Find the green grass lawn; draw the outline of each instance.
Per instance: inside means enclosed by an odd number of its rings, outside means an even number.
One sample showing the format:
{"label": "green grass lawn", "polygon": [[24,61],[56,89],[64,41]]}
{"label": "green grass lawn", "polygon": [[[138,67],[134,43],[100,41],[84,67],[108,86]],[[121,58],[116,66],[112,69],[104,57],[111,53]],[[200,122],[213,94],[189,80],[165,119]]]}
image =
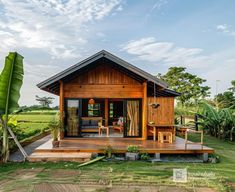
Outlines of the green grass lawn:
{"label": "green grass lawn", "polygon": [[[77,184],[87,182],[111,182],[118,185],[123,184],[132,184],[137,183],[143,185],[158,185],[175,186],[175,184],[172,180],[173,168],[187,168],[189,175],[189,182],[182,184],[176,184],[179,186],[190,188],[193,192],[195,187],[210,187],[215,189],[218,191],[230,191],[229,184],[235,183],[235,143],[225,142],[209,136],[205,136],[205,145],[214,148],[216,152],[216,154],[220,156],[220,163],[215,164],[207,163],[154,163],[138,161],[136,162],[109,161],[96,163],[85,167],[79,168],[77,163],[68,163],[64,162],[56,163],[9,163],[0,166],[0,182],[8,178],[17,171],[22,171],[36,169],[43,169],[37,173],[32,182],[41,183],[46,182],[59,183],[57,182],[68,183],[73,183]],[[66,177],[62,175],[70,174],[71,171],[75,171],[70,179],[66,180]],[[29,185],[30,179],[25,183]],[[59,171],[61,175],[57,175]]]}

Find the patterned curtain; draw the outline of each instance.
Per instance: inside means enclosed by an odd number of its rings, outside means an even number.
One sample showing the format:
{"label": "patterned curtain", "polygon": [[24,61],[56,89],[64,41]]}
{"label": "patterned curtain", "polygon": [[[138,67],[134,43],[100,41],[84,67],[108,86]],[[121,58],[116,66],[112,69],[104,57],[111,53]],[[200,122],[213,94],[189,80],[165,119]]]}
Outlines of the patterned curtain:
{"label": "patterned curtain", "polygon": [[138,100],[136,101],[127,101],[127,113],[128,117],[127,117],[130,123],[129,124],[128,136],[138,136],[139,134],[139,102]]}

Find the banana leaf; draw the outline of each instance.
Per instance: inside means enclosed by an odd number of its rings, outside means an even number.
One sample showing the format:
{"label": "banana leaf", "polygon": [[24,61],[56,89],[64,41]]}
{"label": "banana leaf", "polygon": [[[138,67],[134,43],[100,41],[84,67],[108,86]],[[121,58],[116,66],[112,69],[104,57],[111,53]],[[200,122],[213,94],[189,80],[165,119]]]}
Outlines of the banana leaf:
{"label": "banana leaf", "polygon": [[[23,83],[23,73],[24,75],[23,66],[23,57],[17,53],[15,52],[10,52],[8,56],[6,57],[5,61],[5,65],[0,76],[0,117],[2,125],[3,134],[2,151],[3,162],[7,162],[9,155],[9,144],[7,123],[8,121],[8,115],[13,112],[19,107],[18,102],[18,101],[20,97],[20,89]],[[3,119],[4,116],[4,121]]]}
{"label": "banana leaf", "polygon": [[23,66],[23,57],[19,54],[15,52],[10,52],[8,56],[6,57],[5,61],[5,65],[3,70],[0,76],[0,115],[6,114],[6,115],[11,113],[16,110],[19,106],[18,101],[20,97],[20,89],[22,85],[23,81],[23,73],[24,75]]}

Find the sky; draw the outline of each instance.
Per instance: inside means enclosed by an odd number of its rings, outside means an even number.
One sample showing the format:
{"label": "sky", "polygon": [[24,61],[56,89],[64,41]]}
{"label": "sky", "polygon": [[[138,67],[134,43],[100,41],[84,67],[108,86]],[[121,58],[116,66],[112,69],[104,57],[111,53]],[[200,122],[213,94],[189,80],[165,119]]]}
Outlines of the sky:
{"label": "sky", "polygon": [[24,81],[21,91],[20,105],[31,105],[36,104],[35,95],[55,97],[54,105],[58,105],[58,97],[37,89],[36,84],[103,49],[108,51],[153,75],[166,73],[170,66],[181,66],[186,67],[188,72],[195,74],[207,80],[206,85],[210,86],[212,95],[216,94],[216,81],[218,89],[218,93],[226,90],[230,85],[231,80],[235,80],[235,0],[196,0],[192,1],[186,0],[0,0],[0,71],[3,67],[5,56],[11,51],[16,51],[24,56]]}

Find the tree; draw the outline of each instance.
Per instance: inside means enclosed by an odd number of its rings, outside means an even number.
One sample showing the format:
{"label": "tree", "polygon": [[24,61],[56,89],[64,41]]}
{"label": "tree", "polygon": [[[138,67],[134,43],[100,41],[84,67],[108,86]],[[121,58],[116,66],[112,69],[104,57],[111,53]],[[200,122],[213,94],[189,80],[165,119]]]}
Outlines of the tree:
{"label": "tree", "polygon": [[234,93],[235,93],[235,80],[233,80],[231,81],[232,87],[231,86],[228,90]]}
{"label": "tree", "polygon": [[235,81],[234,79],[231,83],[233,87],[229,88],[228,91],[223,92],[225,93],[221,93],[217,95],[216,95],[214,100],[218,106],[218,107],[223,108],[228,108],[235,109]]}
{"label": "tree", "polygon": [[36,96],[36,100],[39,101],[40,105],[43,107],[49,108],[51,106],[49,105],[53,103],[53,99],[55,99],[51,97],[47,97],[43,96],[45,97],[39,97],[37,94]]}
{"label": "tree", "polygon": [[2,129],[3,134],[2,149],[3,162],[7,162],[9,155],[9,149],[8,128],[8,123],[9,117],[8,119],[9,114],[13,113],[18,107],[19,109],[18,101],[20,97],[20,90],[23,83],[23,57],[19,54],[15,52],[10,52],[8,56],[6,57],[5,61],[5,65],[0,76],[0,123],[3,130]]}
{"label": "tree", "polygon": [[163,80],[167,82],[170,88],[176,91],[182,93],[180,94],[182,95],[177,98],[181,103],[183,105],[193,99],[196,104],[198,100],[203,99],[209,96],[210,94],[210,87],[201,85],[207,81],[195,75],[194,75],[187,72],[185,67],[170,67],[165,75],[158,74],[158,77]]}

